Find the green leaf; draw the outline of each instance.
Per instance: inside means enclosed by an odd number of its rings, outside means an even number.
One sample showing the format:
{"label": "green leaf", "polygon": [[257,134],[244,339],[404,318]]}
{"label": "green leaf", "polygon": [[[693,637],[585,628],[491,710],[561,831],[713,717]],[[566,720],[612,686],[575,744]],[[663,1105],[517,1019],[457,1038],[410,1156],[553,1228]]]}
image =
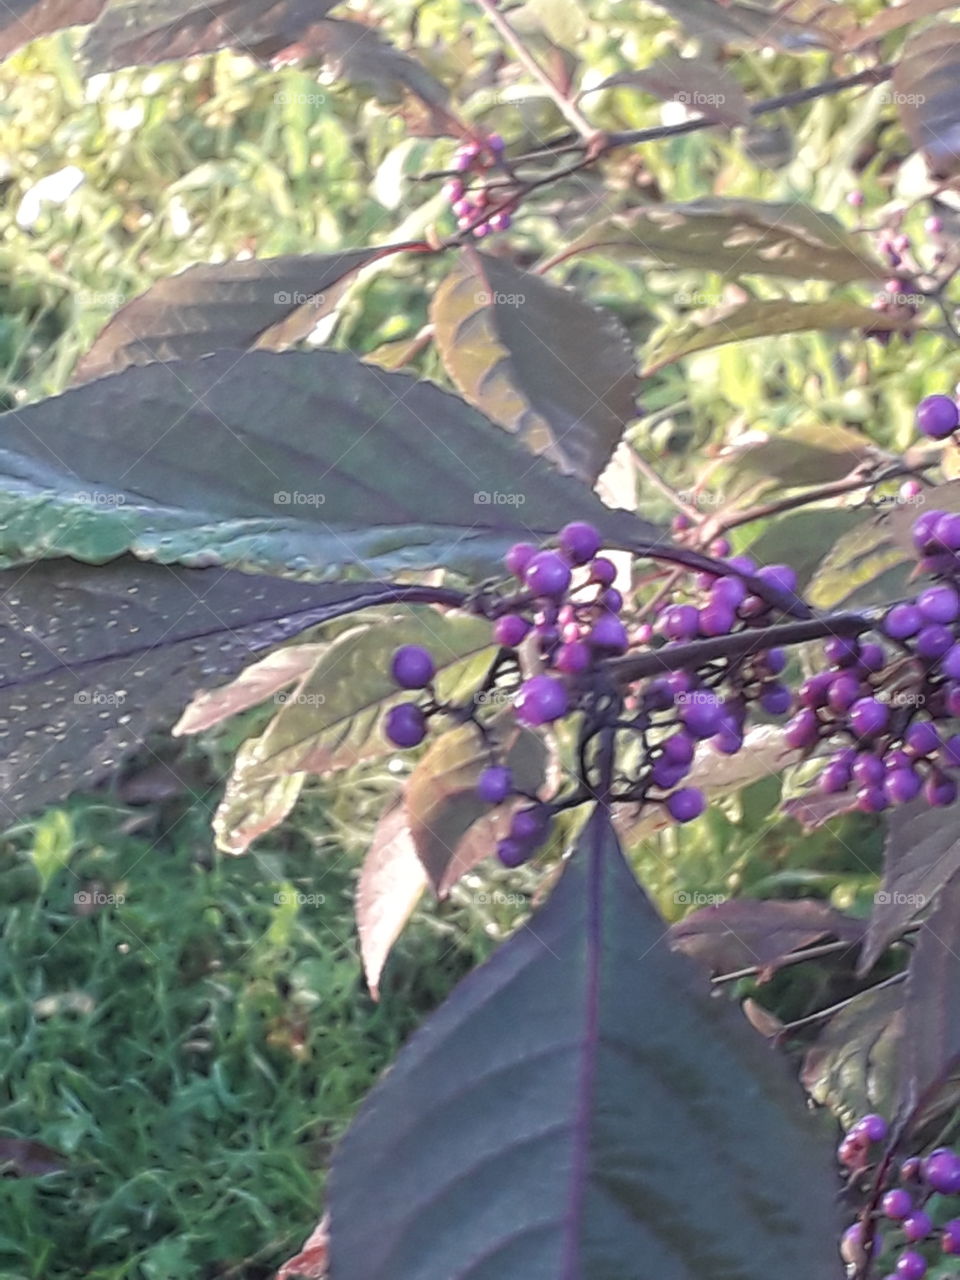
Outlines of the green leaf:
{"label": "green leaf", "polygon": [[516,538],[547,536],[572,517],[593,520],[611,544],[655,535],[652,525],[624,512],[611,512],[579,482],[559,475],[457,398],[405,374],[381,372],[345,352],[252,352],[242,357],[230,351],[199,360],[133,368],[0,416],[0,566],[56,555],[100,562],[130,550],[144,559],[334,577],[348,565],[372,574],[441,565],[479,576],[490,572]]}
{"label": "green leaf", "polygon": [[251,347],[282,349],[309,335],[319,319],[333,311],[351,278],[363,266],[388,252],[372,248],[325,255],[298,255],[212,265],[199,265],[162,280],[119,310],[100,333],[91,349],[79,361],[74,373],[74,383],[84,382],[136,365],[160,361],[183,360],[226,350],[245,350]]}
{"label": "green leaf", "polygon": [[897,546],[892,536],[892,527],[888,518],[875,516],[863,519],[859,525],[840,537],[823,559],[808,584],[807,599],[813,607],[824,610],[863,608],[882,604],[904,595],[912,565],[910,557]]}
{"label": "green leaf", "polygon": [[6,0],[0,8],[0,58],[4,58],[21,46],[39,37],[76,25],[92,22],[104,7],[108,0]]}
{"label": "green leaf", "polygon": [[956,7],[956,0],[905,0],[905,2],[895,6],[883,8],[872,16],[864,25],[855,27],[845,35],[844,42],[845,49],[852,51],[875,43],[891,32],[919,20]]}
{"label": "green leaf", "polygon": [[38,821],[34,829],[31,857],[40,877],[42,888],[46,889],[54,875],[70,861],[75,847],[75,838],[73,824],[69,815],[61,809],[51,809]]}
{"label": "green leaf", "polygon": [[802,1073],[803,1083],[815,1100],[831,1109],[845,1129],[849,1129],[856,1120],[871,1112],[892,1116],[896,1109],[899,1070],[898,1055],[903,1032],[903,986],[864,991],[829,1020],[813,1047],[806,1053]]}
{"label": "green leaf", "polygon": [[750,493],[774,484],[779,488],[792,489],[820,485],[849,477],[861,465],[880,461],[883,456],[867,437],[857,431],[844,427],[814,422],[805,423],[773,435],[751,435],[742,443],[735,442],[721,456],[732,459],[732,476],[725,495],[728,501],[733,493]]}
{"label": "green leaf", "polygon": [[691,34],[707,37],[717,42],[775,46],[794,53],[832,47],[835,42],[825,28],[811,23],[800,23],[749,4],[719,3],[715,0],[655,0],[656,5],[675,16]]}
{"label": "green leaf", "polygon": [[0,572],[0,686],[4,694],[0,725],[0,804],[6,820],[59,800],[80,786],[89,786],[115,769],[127,754],[141,747],[148,729],[178,714],[195,689],[226,673],[232,675],[253,655],[327,619],[394,598],[395,588],[382,584],[307,584],[229,572],[169,569],[124,558],[95,568],[67,560],[38,563],[29,570]]}
{"label": "green leaf", "polygon": [[749,544],[748,553],[759,564],[789,563],[796,572],[800,589],[804,589],[825,556],[842,535],[863,524],[862,512],[847,508],[817,506],[784,514],[769,522],[763,533]]}
{"label": "green leaf", "polygon": [[904,1002],[903,1066],[899,1101],[903,1107],[930,1106],[960,1065],[960,884],[960,878],[955,874],[938,889],[933,907],[921,926],[911,953]]}
{"label": "green leaf", "polygon": [[[476,787],[481,771],[493,762],[490,749],[484,745],[473,725],[465,725],[445,733],[433,742],[414,770],[405,788],[404,807],[409,819],[411,837],[432,884],[438,893],[449,890],[448,871],[455,860],[460,843],[474,825],[489,813],[490,807],[477,796]],[[535,732],[518,728],[511,709],[506,709],[492,727],[501,747],[496,757],[512,769],[516,790],[537,794],[545,781],[548,757],[543,738]],[[493,835],[485,849],[489,856],[495,851]],[[458,875],[466,869],[458,866]]]}
{"label": "green leaf", "polygon": [[739,1280],[828,1280],[842,1275],[833,1228],[836,1218],[832,1157],[783,1067],[731,1004],[711,997],[690,962],[668,950],[663,923],[633,879],[602,811],[592,818],[548,903],[483,967],[472,974],[413,1038],[366,1102],[335,1156],[330,1185],[330,1280],[423,1280],[582,1277],[735,1277]]}
{"label": "green leaf", "polygon": [[535,16],[548,38],[561,47],[572,49],[583,35],[586,19],[580,0],[526,0],[522,12],[524,16],[529,13]]}
{"label": "green leaf", "polygon": [[646,67],[617,72],[590,89],[589,93],[616,87],[636,88],[666,101],[676,101],[707,119],[732,126],[748,124],[751,119],[748,100],[743,90],[732,74],[719,64],[699,57],[681,57],[675,54],[669,54]]}
{"label": "green leaf", "polygon": [[730,343],[782,334],[814,330],[901,329],[913,327],[912,322],[875,311],[853,300],[838,298],[819,301],[798,301],[785,298],[773,300],[753,299],[733,306],[713,309],[679,326],[673,325],[652,338],[643,373],[647,376],[680,359],[697,352]]}
{"label": "green leaf", "polygon": [[916,149],[924,153],[932,176],[945,180],[960,171],[960,27],[950,23],[938,23],[914,35],[907,42],[892,75],[893,98],[908,136]]}
{"label": "green leaf", "polygon": [[595,310],[572,293],[512,265],[509,261],[468,250],[434,293],[431,309],[436,344],[450,376],[468,400],[525,442],[528,448],[592,484],[606,466],[628,423],[636,416],[636,395],[639,389],[632,352],[626,332],[612,315]]}
{"label": "green leaf", "polygon": [[690,202],[646,206],[591,228],[558,255],[564,259],[578,253],[599,253],[622,261],[647,263],[659,267],[693,268],[714,271],[731,278],[754,274],[787,276],[803,280],[825,279],[835,284],[884,278],[890,270],[861,251],[858,241],[831,215],[798,202],[786,203],[706,197]]}
{"label": "green leaf", "polygon": [[235,757],[233,771],[212,823],[217,848],[229,854],[238,855],[245,853],[253,841],[278,826],[290,813],[297,801],[307,778],[307,773],[289,773],[282,776],[263,778],[246,766],[258,749],[259,739],[253,738],[244,743]]}
{"label": "green leaf", "polygon": [[188,705],[172,731],[174,736],[195,734],[207,730],[277,694],[288,687],[314,667],[327,648],[326,644],[300,644],[282,648],[253,664],[227,685],[198,693]]}

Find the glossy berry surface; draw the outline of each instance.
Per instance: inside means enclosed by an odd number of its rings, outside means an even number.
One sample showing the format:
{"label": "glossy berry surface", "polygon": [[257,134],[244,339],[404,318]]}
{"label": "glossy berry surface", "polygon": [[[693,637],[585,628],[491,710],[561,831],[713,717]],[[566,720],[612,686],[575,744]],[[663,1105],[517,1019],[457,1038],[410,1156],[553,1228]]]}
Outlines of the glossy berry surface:
{"label": "glossy berry surface", "polygon": [[404,689],[417,689],[427,686],[435,675],[435,664],[429,652],[421,646],[409,645],[396,649],[391,664],[391,673],[395,683]]}
{"label": "glossy berry surface", "polygon": [[571,572],[569,565],[557,552],[545,551],[536,554],[529,562],[524,571],[524,583],[536,595],[551,597],[562,595],[570,584]]}
{"label": "glossy berry surface", "polygon": [[925,1211],[918,1210],[903,1220],[902,1229],[907,1240],[914,1243],[922,1240],[929,1236],[933,1229],[933,1221]]}
{"label": "glossy berry surface", "polygon": [[692,821],[702,813],[705,807],[705,797],[699,789],[692,787],[688,787],[671,793],[666,802],[668,811],[675,820],[681,823]]}
{"label": "glossy berry surface", "polygon": [[918,405],[916,411],[916,423],[919,431],[930,438],[939,439],[945,438],[953,433],[960,424],[960,413],[954,400],[946,395],[935,394],[925,397]]}
{"label": "glossy berry surface", "polygon": [[426,721],[423,711],[414,703],[402,703],[388,710],[385,720],[384,731],[387,739],[397,747],[409,748],[419,745],[423,740],[426,730]]}
{"label": "glossy berry surface", "polygon": [[568,706],[568,696],[566,687],[560,679],[546,675],[538,675],[530,678],[522,684],[514,703],[517,717],[522,723],[532,727],[539,726],[557,720],[566,713]]}
{"label": "glossy berry surface", "polygon": [[933,1190],[943,1194],[957,1194],[960,1190],[960,1157],[951,1150],[942,1148],[935,1151],[923,1161],[923,1178]]}
{"label": "glossy berry surface", "polygon": [[490,766],[481,773],[477,783],[477,794],[486,804],[499,805],[511,792],[513,785],[511,770],[505,766]]}
{"label": "glossy berry surface", "polygon": [[601,546],[601,538],[596,528],[585,522],[570,522],[560,531],[559,542],[561,550],[574,565],[586,564],[596,556]]}

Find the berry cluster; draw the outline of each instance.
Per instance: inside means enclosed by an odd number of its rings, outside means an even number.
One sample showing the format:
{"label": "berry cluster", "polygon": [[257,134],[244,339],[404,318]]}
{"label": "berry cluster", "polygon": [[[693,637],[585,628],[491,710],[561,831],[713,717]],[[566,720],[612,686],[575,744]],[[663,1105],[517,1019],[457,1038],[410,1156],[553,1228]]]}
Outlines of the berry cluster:
{"label": "berry cluster", "polygon": [[[960,1196],[960,1155],[948,1148],[938,1148],[924,1158],[910,1157],[900,1163],[897,1179],[901,1185],[889,1188],[882,1196],[879,1215],[898,1230],[903,1237],[894,1239],[893,1248],[899,1252],[893,1271],[885,1280],[923,1280],[932,1262],[928,1256],[936,1240],[943,1255],[960,1255],[960,1219],[950,1219],[936,1226],[928,1206],[932,1196]],[[850,1172],[851,1178],[861,1177],[871,1166],[871,1147],[886,1141],[890,1133],[886,1121],[880,1115],[869,1115],[858,1121],[844,1137],[838,1149],[838,1159]],[[841,1241],[840,1254],[852,1269],[861,1268],[865,1262],[867,1231],[862,1219],[846,1230]],[[880,1256],[885,1246],[881,1234],[874,1228],[870,1248],[870,1259]]]}
{"label": "berry cluster", "polygon": [[[459,147],[455,153],[452,167],[460,176],[451,179],[444,185],[442,192],[457,220],[458,229],[466,231],[491,204],[503,205],[503,193],[494,194],[485,184],[486,174],[493,168],[503,168],[504,141],[499,134],[490,134],[483,143],[469,142]],[[472,235],[479,240],[492,232],[507,230],[511,224],[510,208],[501,208],[489,217],[472,228]],[[474,176],[480,180],[476,186],[470,186],[470,179]]]}
{"label": "berry cluster", "polygon": [[[944,228],[942,219],[936,215],[927,216],[923,225],[924,237],[913,237],[901,230],[906,210],[895,210],[874,238],[877,250],[891,270],[892,276],[871,302],[871,309],[899,320],[911,320],[924,305],[925,295],[916,283],[917,279],[940,265],[946,256],[946,245],[942,235]],[[867,328],[863,334],[887,346],[895,331],[883,328]],[[847,195],[848,204],[859,209],[864,203],[863,192],[856,190]],[[911,334],[906,330],[902,336],[909,341]]]}
{"label": "berry cluster", "polygon": [[941,723],[960,717],[960,594],[954,582],[960,575],[960,516],[929,510],[915,521],[912,535],[924,569],[943,579],[921,591],[915,598],[895,604],[885,611],[879,629],[887,644],[834,637],[824,645],[825,668],[808,677],[798,692],[799,709],[785,729],[787,745],[806,750],[822,739],[845,739],[819,776],[819,789],[828,795],[856,789],[856,807],[872,813],[913,800],[922,792],[930,806],[948,806],[957,799],[958,787],[950,772],[960,770],[960,734],[948,734]]}
{"label": "berry cluster", "polygon": [[[791,598],[798,583],[788,565],[757,566],[745,556],[716,561],[716,571],[697,575],[694,593],[661,600],[653,619],[628,631],[621,617],[624,601],[615,584],[617,568],[601,551],[601,538],[593,525],[575,521],[562,528],[555,548],[518,542],[508,550],[504,565],[518,586],[507,589],[490,614],[499,655],[485,685],[486,701],[509,700],[519,725],[536,730],[571,715],[579,715],[581,727],[597,726],[599,714],[620,735],[633,768],[623,773],[616,800],[660,804],[675,822],[689,822],[702,814],[706,800],[700,788],[681,785],[691,771],[699,743],[728,755],[741,750],[751,703],[773,716],[785,715],[792,703],[791,691],[778,679],[787,664],[783,650],[767,649],[704,664],[700,670],[671,669],[665,660],[662,674],[616,683],[608,665],[632,649],[664,654],[673,646],[768,626],[776,611],[749,587],[745,577]],[[443,712],[474,721],[496,760],[490,731],[480,722],[478,700],[466,710],[440,706],[432,695],[434,664],[427,650],[408,645],[394,654],[392,674],[400,688],[432,690],[425,703],[405,703],[390,709],[384,726],[389,740],[399,746],[414,746],[423,739],[430,715]],[[514,867],[527,859],[546,835],[551,808],[530,796],[531,806],[517,810],[498,851],[503,863]],[[478,791],[485,804],[498,805],[517,795],[508,768],[494,761],[479,780]],[[730,546],[719,540],[710,551],[728,555]],[[581,760],[585,760],[585,738],[581,738]]]}

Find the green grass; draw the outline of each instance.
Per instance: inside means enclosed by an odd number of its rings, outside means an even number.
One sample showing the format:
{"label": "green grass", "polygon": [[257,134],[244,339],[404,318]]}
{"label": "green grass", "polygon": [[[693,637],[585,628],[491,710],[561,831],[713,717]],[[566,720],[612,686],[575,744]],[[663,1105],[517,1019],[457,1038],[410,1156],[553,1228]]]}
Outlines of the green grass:
{"label": "green grass", "polygon": [[[492,944],[474,909],[454,905],[442,920],[415,923],[390,969],[382,1003],[374,1004],[362,985],[351,915],[356,862],[323,815],[332,805],[321,793],[308,803],[297,826],[256,856],[230,860],[210,854],[210,804],[198,798],[157,815],[91,800],[48,813],[35,828],[16,833],[0,847],[0,1062],[0,1135],[40,1140],[67,1156],[65,1172],[4,1182],[0,1205],[0,1278],[37,1280],[168,1280],[271,1276],[319,1215],[324,1174],[333,1141],[370,1085],[416,1023]],[[89,911],[82,895],[106,901]]]}

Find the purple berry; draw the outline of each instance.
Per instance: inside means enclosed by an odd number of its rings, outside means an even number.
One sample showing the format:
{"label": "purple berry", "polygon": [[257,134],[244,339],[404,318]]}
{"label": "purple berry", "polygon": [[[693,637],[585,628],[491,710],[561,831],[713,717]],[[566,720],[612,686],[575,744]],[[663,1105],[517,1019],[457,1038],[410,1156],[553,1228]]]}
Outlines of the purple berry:
{"label": "purple berry", "polygon": [[733,610],[742,603],[748,593],[746,587],[741,578],[730,575],[724,575],[714,580],[710,588],[711,600],[716,603],[726,605]]}
{"label": "purple berry", "polygon": [[860,651],[860,645],[856,639],[844,637],[833,637],[824,644],[824,655],[831,664],[840,667],[846,667],[855,665],[859,659]]}
{"label": "purple berry", "polygon": [[535,545],[528,543],[516,543],[507,551],[504,562],[509,572],[519,579],[523,578],[526,568],[538,553],[538,549]]}
{"label": "purple berry", "polygon": [[519,867],[528,861],[533,851],[530,845],[518,839],[508,837],[499,841],[496,848],[497,857],[503,866],[511,869]]}
{"label": "purple berry", "polygon": [[895,769],[888,773],[883,784],[886,797],[891,805],[905,804],[914,799],[919,794],[922,784],[919,776],[913,769]]}
{"label": "purple berry", "polygon": [[523,575],[526,586],[537,596],[559,597],[568,589],[571,579],[571,571],[569,565],[558,553],[550,551],[543,551],[538,553],[529,561]]}
{"label": "purple berry", "polygon": [[629,641],[626,629],[620,619],[613,614],[605,613],[596,619],[587,637],[587,641],[593,648],[610,653],[622,653],[626,651]]}
{"label": "purple berry", "polygon": [[728,568],[740,574],[753,576],[757,568],[756,564],[750,557],[742,556],[735,556],[727,559],[726,562]]}
{"label": "purple berry", "polygon": [[791,690],[786,686],[780,683],[772,683],[766,686],[760,697],[760,704],[768,714],[777,716],[785,714],[791,707],[793,699]]}
{"label": "purple berry", "polygon": [[960,1159],[954,1151],[946,1148],[939,1148],[923,1161],[923,1175],[928,1186],[938,1193],[952,1195],[960,1192]]}
{"label": "purple berry", "polygon": [[685,763],[671,761],[663,755],[654,762],[651,772],[651,780],[660,790],[671,791],[690,771],[690,765]]}
{"label": "purple berry", "polygon": [[786,594],[791,594],[796,592],[798,581],[796,572],[790,566],[781,564],[761,566],[757,571],[756,577],[768,585],[777,589]]}
{"label": "purple berry", "polygon": [[775,676],[781,673],[787,665],[787,658],[785,650],[781,648],[773,648],[758,655],[758,659],[762,664],[768,674]]}
{"label": "purple berry", "polygon": [[590,562],[589,567],[591,580],[604,587],[612,586],[616,578],[617,572],[615,564],[605,557],[596,557]]}
{"label": "purple berry", "polygon": [[509,831],[510,838],[534,845],[541,843],[547,832],[549,825],[549,811],[545,806],[537,805],[519,809],[512,815]]}
{"label": "purple berry", "polygon": [[718,558],[729,556],[732,549],[730,542],[724,537],[718,537],[711,542],[708,549],[711,556]]}
{"label": "purple berry", "polygon": [[693,605],[680,605],[669,609],[662,615],[661,626],[664,635],[669,639],[681,641],[692,639],[697,634],[699,626],[699,612]]}
{"label": "purple berry", "polygon": [[403,689],[416,689],[426,687],[435,675],[435,665],[431,655],[425,648],[415,645],[406,645],[396,650],[391,661],[391,672],[394,682]]}
{"label": "purple berry", "polygon": [[917,1157],[909,1157],[901,1163],[899,1175],[900,1181],[906,1183],[917,1182],[920,1178],[922,1171],[922,1161]]}
{"label": "purple berry", "polygon": [[922,1210],[918,1210],[903,1220],[902,1227],[906,1239],[912,1243],[920,1241],[930,1235],[933,1229],[933,1224],[929,1215]]}
{"label": "purple berry", "polygon": [[859,667],[866,672],[877,672],[882,671],[886,664],[886,657],[882,646],[873,642],[867,642],[862,645],[860,650]]}
{"label": "purple berry", "polygon": [[819,723],[814,712],[809,709],[803,709],[794,715],[784,728],[784,742],[793,749],[805,749],[815,745],[819,736]]}
{"label": "purple berry", "polygon": [[888,706],[874,698],[869,697],[856,700],[849,709],[849,721],[851,729],[861,738],[870,738],[884,731],[889,723],[890,713]]}
{"label": "purple berry", "polygon": [[488,228],[493,231],[505,231],[509,229],[512,224],[512,216],[510,212],[505,210],[501,210],[491,216],[487,224]]}
{"label": "purple berry", "polygon": [[705,807],[705,798],[703,794],[698,788],[686,787],[672,793],[667,799],[666,805],[669,812],[674,819],[681,823],[686,823],[700,816]]}
{"label": "purple berry", "polygon": [[825,794],[834,794],[846,790],[849,785],[851,776],[849,770],[838,761],[834,761],[825,767],[819,776],[818,783],[819,790]]}
{"label": "purple berry", "polygon": [[936,522],[933,532],[933,537],[936,542],[949,550],[954,551],[960,549],[960,516],[952,514],[943,514]]}
{"label": "purple berry", "polygon": [[619,613],[623,606],[623,597],[620,591],[612,587],[604,590],[601,595],[598,602],[604,609],[611,613]]}
{"label": "purple berry", "polygon": [[689,734],[681,730],[662,741],[662,746],[664,757],[674,764],[688,764],[693,760],[695,752],[695,743]]}
{"label": "purple berry", "polygon": [[722,724],[724,712],[719,702],[714,695],[694,693],[684,698],[680,710],[680,716],[685,726],[694,737],[701,739],[709,738],[718,731]]}
{"label": "purple berry", "polygon": [[943,584],[925,589],[918,597],[916,603],[925,621],[944,624],[955,621],[960,615],[960,596],[954,587]]}
{"label": "purple berry", "polygon": [[566,687],[560,679],[546,675],[537,675],[529,678],[522,685],[514,700],[515,711],[518,719],[527,726],[539,726],[556,720],[566,714],[568,707],[568,696]]}
{"label": "purple berry", "polygon": [[519,614],[506,614],[496,621],[493,631],[493,637],[496,643],[503,646],[513,648],[518,646],[525,638],[529,632],[531,624]]}
{"label": "purple berry", "polygon": [[931,807],[948,807],[956,802],[958,791],[956,782],[939,771],[933,771],[927,779],[924,785],[924,798]]}
{"label": "purple berry", "polygon": [[593,525],[580,521],[567,523],[560,532],[559,539],[560,548],[574,565],[584,565],[595,557],[601,546],[601,536]]}
{"label": "purple berry", "polygon": [[860,789],[856,794],[856,807],[863,812],[872,813],[880,813],[888,807],[888,801],[884,789],[879,786],[868,786]]}
{"label": "purple berry", "polygon": [[889,1126],[884,1117],[874,1113],[870,1113],[859,1120],[852,1126],[851,1133],[865,1137],[869,1142],[874,1143],[884,1142],[889,1135]]}
{"label": "purple berry", "polygon": [[908,603],[899,603],[888,610],[883,622],[883,629],[886,635],[895,640],[902,640],[914,635],[922,626],[923,619],[918,608]]}
{"label": "purple berry", "polygon": [[571,675],[580,675],[589,669],[593,660],[593,654],[588,644],[582,640],[577,639],[561,644],[554,658],[554,666],[563,673]]}
{"label": "purple berry", "polygon": [[936,394],[925,397],[918,405],[916,411],[916,425],[921,433],[931,438],[942,439],[952,434],[960,423],[960,413],[954,400],[947,395]]}
{"label": "purple berry", "polygon": [[824,671],[815,674],[806,680],[801,687],[799,694],[799,699],[803,706],[813,709],[821,708],[827,705],[830,690],[835,678],[834,672]]}
{"label": "purple berry", "polygon": [[944,655],[951,648],[953,641],[953,634],[946,626],[939,624],[931,624],[922,628],[915,639],[915,651],[920,658],[932,662]]}
{"label": "purple berry", "polygon": [[827,700],[829,707],[835,711],[842,712],[847,711],[861,695],[862,689],[861,679],[849,672],[843,672],[835,677],[832,681],[829,690]]}
{"label": "purple berry", "polygon": [[960,644],[955,644],[944,654],[940,664],[940,668],[944,675],[951,680],[960,680]]}
{"label": "purple berry", "polygon": [[476,789],[479,797],[485,804],[496,805],[502,803],[510,793],[513,787],[513,780],[511,770],[505,766],[490,766],[483,771],[478,780]]}
{"label": "purple berry", "polygon": [[877,786],[883,783],[886,773],[883,761],[878,756],[867,753],[862,753],[857,755],[852,767],[852,776],[859,786]]}
{"label": "purple berry", "polygon": [[698,629],[700,634],[705,637],[713,637],[727,634],[732,630],[735,620],[734,609],[726,603],[715,601],[707,605],[699,611],[698,622]]}
{"label": "purple berry", "polygon": [[425,736],[426,728],[426,721],[423,711],[415,703],[402,703],[391,708],[386,715],[384,725],[384,732],[387,739],[397,747],[410,748],[419,745]]}
{"label": "purple berry", "polygon": [[909,1215],[913,1208],[913,1200],[909,1193],[902,1189],[895,1189],[886,1193],[883,1197],[881,1204],[882,1211],[887,1218],[896,1221],[901,1221]]}
{"label": "purple berry", "polygon": [[953,1219],[944,1224],[941,1239],[942,1249],[945,1254],[954,1255],[960,1253],[960,1219]]}
{"label": "purple berry", "polygon": [[904,736],[905,747],[915,755],[924,756],[931,755],[941,747],[941,739],[934,725],[928,721],[916,721],[909,727]]}
{"label": "purple berry", "polygon": [[927,1270],[927,1263],[921,1254],[913,1250],[909,1250],[902,1253],[895,1266],[895,1274],[898,1280],[922,1280]]}
{"label": "purple berry", "polygon": [[441,190],[442,197],[452,204],[461,200],[464,192],[464,187],[463,182],[459,179],[452,179],[444,184]]}

